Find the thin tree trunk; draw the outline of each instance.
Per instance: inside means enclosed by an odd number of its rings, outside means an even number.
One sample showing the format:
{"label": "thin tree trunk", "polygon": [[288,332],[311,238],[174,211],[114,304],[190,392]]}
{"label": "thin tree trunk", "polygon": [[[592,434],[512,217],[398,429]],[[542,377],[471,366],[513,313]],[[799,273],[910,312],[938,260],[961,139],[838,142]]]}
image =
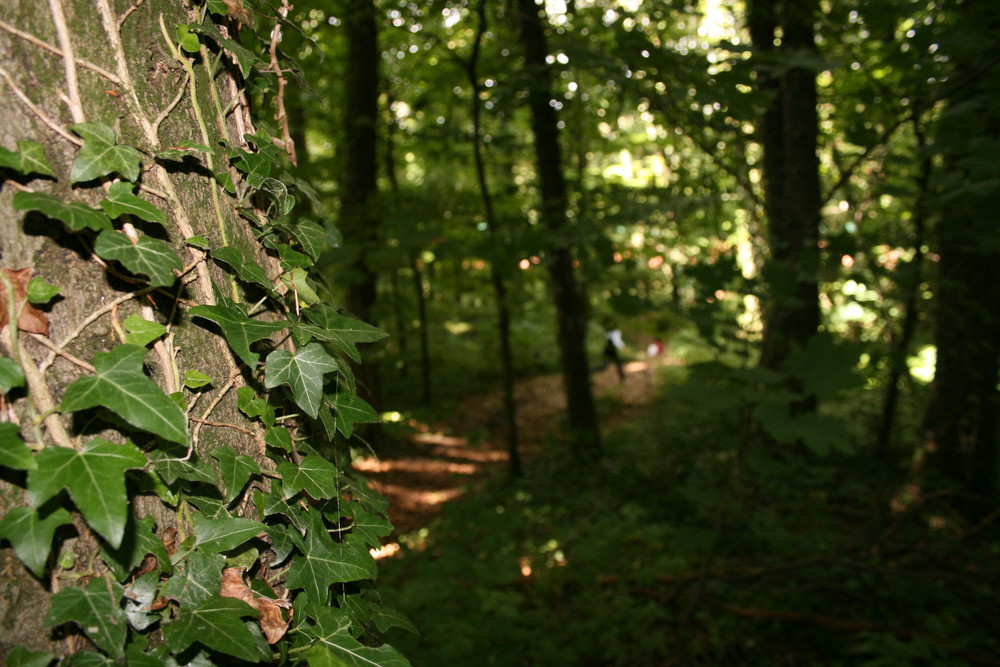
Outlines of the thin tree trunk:
{"label": "thin tree trunk", "polygon": [[600,434],[591,384],[586,352],[586,305],[580,293],[574,268],[574,249],[568,238],[570,225],[566,212],[568,204],[556,112],[550,104],[552,97],[551,77],[546,60],[548,53],[541,8],[532,0],[518,0],[517,5],[521,39],[529,82],[528,101],[535,144],[536,164],[541,200],[539,210],[542,225],[552,234],[546,263],[550,277],[557,316],[558,340],[563,379],[568,409],[568,435],[576,451],[584,457],[597,457],[600,452]]}
{"label": "thin tree trunk", "polygon": [[[490,273],[497,305],[497,321],[500,350],[505,421],[507,434],[508,470],[512,478],[522,475],[517,418],[517,406],[514,397],[515,374],[510,334],[511,321],[507,286],[503,272],[498,269],[496,258],[491,262]],[[480,86],[477,71],[482,40],[487,28],[486,13],[486,0],[480,0],[477,7],[479,21],[472,54],[466,66],[466,71],[472,91],[471,108],[473,127],[473,154],[479,188],[489,234],[496,244],[503,244],[503,239],[497,229],[498,224],[493,206],[493,201],[485,168],[481,121]]]}

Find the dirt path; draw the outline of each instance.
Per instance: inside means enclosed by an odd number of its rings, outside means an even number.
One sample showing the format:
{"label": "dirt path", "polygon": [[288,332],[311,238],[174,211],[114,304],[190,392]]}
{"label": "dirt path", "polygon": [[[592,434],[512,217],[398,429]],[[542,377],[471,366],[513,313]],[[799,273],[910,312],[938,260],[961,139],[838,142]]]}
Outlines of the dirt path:
{"label": "dirt path", "polygon": [[[377,458],[371,457],[356,461],[354,467],[371,480],[376,488],[390,500],[390,517],[396,528],[395,535],[405,535],[425,526],[442,511],[443,504],[463,494],[486,474],[504,471],[508,459],[503,424],[502,394],[499,390],[487,394],[471,396],[459,403],[446,421],[432,425],[413,424],[417,432],[407,441],[395,443]],[[521,452],[537,452],[547,440],[558,435],[559,415],[566,409],[560,375],[550,375],[523,380],[515,386]],[[612,368],[596,372],[593,377],[595,394],[598,399],[608,397],[618,402],[615,412],[602,423],[602,429],[607,432],[643,411],[655,393],[658,375],[656,366],[676,364],[676,360],[662,356],[649,360],[626,363],[626,380],[621,383]]]}

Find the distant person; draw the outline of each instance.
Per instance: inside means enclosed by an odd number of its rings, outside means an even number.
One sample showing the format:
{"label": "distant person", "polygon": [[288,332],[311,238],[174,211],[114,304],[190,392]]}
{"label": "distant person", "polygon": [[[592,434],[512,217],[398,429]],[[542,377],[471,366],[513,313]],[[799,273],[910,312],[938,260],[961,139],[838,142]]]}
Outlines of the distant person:
{"label": "distant person", "polygon": [[651,358],[659,356],[663,353],[664,349],[664,345],[661,339],[657,338],[652,341],[648,346],[646,351],[647,357]]}
{"label": "distant person", "polygon": [[625,380],[625,374],[619,350],[624,350],[625,346],[620,329],[609,327],[605,335],[605,345],[603,351],[603,363],[602,368],[606,367],[609,363],[614,363],[621,381]]}

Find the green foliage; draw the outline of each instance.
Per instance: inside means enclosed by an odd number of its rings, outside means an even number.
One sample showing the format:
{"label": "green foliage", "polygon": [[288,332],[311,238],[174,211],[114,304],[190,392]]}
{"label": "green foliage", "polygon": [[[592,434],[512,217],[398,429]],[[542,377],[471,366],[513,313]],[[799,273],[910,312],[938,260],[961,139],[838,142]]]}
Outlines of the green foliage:
{"label": "green foliage", "polygon": [[[35,578],[61,582],[44,622],[89,639],[88,649],[63,658],[62,665],[266,664],[409,665],[395,649],[382,643],[381,630],[407,623],[398,613],[382,609],[372,584],[378,570],[368,550],[390,531],[385,502],[342,469],[346,458],[337,434],[351,434],[354,423],[378,420],[374,410],[355,394],[350,360],[360,361],[357,344],[381,339],[386,334],[335,310],[315,275],[315,262],[336,236],[319,224],[289,217],[298,197],[313,197],[312,189],[288,174],[281,153],[265,131],[219,150],[208,129],[226,125],[226,112],[206,122],[199,86],[213,86],[223,59],[234,57],[262,109],[273,99],[275,70],[268,71],[271,31],[280,26],[269,3],[245,0],[242,30],[222,34],[211,17],[231,17],[232,6],[208,0],[202,21],[163,30],[162,48],[189,74],[190,97],[178,97],[157,123],[166,120],[182,100],[197,120],[202,141],[182,140],[168,147],[125,142],[117,127],[141,128],[130,106],[113,128],[97,119],[68,127],[83,141],[67,164],[52,167],[39,142],[19,140],[16,150],[0,149],[0,168],[33,187],[32,178],[67,174],[75,199],[21,187],[12,206],[63,223],[43,228],[54,237],[75,234],[129,294],[154,310],[118,319],[111,306],[95,313],[91,322],[109,313],[121,342],[74,361],[83,374],[59,392],[58,406],[47,413],[0,426],[0,463],[7,479],[23,487],[26,504],[11,508],[0,520],[0,533]],[[229,379],[209,377],[172,345],[180,321],[193,321],[207,342],[232,349]],[[217,230],[178,240],[186,212],[171,192],[180,178],[197,183],[212,200]],[[11,357],[0,357],[0,388],[6,405],[22,407],[40,391],[38,384],[28,385],[13,323]],[[226,396],[246,416],[241,425],[210,422],[243,440],[199,440],[200,431]],[[60,294],[60,288],[35,278],[25,288],[27,302],[44,305]],[[53,654],[16,648],[6,657],[11,665],[49,665]],[[206,256],[216,260],[222,284],[198,283]],[[230,246],[235,210],[253,229]],[[155,160],[170,164],[157,191],[150,186]],[[276,259],[273,277],[258,261],[268,253]],[[187,260],[195,279],[177,284]],[[157,503],[156,520],[138,509]],[[214,162],[222,154],[235,172]],[[10,303],[7,313],[19,317],[18,304]],[[249,13],[266,18],[252,27]],[[69,548],[76,533],[82,546]]]}

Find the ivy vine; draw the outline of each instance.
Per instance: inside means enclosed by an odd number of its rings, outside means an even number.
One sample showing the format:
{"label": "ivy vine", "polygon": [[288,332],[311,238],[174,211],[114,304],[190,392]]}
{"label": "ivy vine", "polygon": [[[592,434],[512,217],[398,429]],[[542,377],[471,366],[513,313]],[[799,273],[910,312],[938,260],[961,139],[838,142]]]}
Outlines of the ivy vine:
{"label": "ivy vine", "polygon": [[[59,37],[66,74],[68,103],[74,122],[66,129],[45,115],[2,69],[3,79],[59,140],[74,145],[72,163],[54,168],[41,141],[19,141],[15,150],[0,147],[0,170],[12,174],[13,208],[57,221],[91,251],[94,264],[130,288],[121,296],[98,307],[61,340],[51,340],[42,306],[60,291],[25,269],[0,271],[0,316],[7,356],[0,356],[0,389],[21,423],[0,423],[0,464],[23,479],[24,503],[0,518],[0,532],[29,571],[53,590],[46,625],[74,627],[62,665],[201,665],[246,663],[403,666],[410,663],[379,637],[390,627],[413,628],[406,618],[381,606],[375,587],[376,565],[369,552],[390,530],[386,501],[346,468],[350,454],[343,445],[358,423],[375,421],[378,415],[357,395],[350,363],[360,361],[357,344],[380,340],[384,333],[335,309],[313,274],[320,253],[335,242],[333,229],[291,215],[297,199],[315,195],[286,172],[284,154],[291,148],[281,99],[288,65],[277,46],[290,6],[263,1],[208,0],[192,13],[192,21],[169,28],[159,15],[161,45],[185,78],[173,101],[153,119],[139,102],[120,33],[142,1],[115,17],[109,0],[95,0],[115,60],[113,72],[75,58],[60,3],[49,3]],[[215,81],[225,67],[236,68],[249,88],[277,103],[276,137],[238,117],[244,136],[212,143],[211,123],[226,137],[227,122],[247,109],[224,108]],[[86,118],[75,74],[83,65],[115,86],[144,142],[129,146],[110,123]],[[183,317],[217,336],[231,371],[217,378],[178,358],[173,326]],[[178,191],[178,177],[202,179],[211,195],[215,229],[198,234]],[[82,360],[69,348],[94,322],[110,320],[119,343]],[[186,107],[197,122],[197,136],[165,147],[159,126]],[[234,430],[257,446],[254,457],[225,443],[210,449],[199,438],[204,427]],[[46,374],[58,356],[80,371],[58,400]],[[7,657],[10,665],[49,665],[56,654],[19,647]],[[234,212],[253,228],[259,249],[232,240],[229,227]],[[214,414],[232,393],[245,423],[219,422]],[[141,506],[152,497],[174,520],[163,527]],[[58,174],[67,174],[75,198],[51,194]],[[25,346],[25,335],[49,349],[49,356],[37,363]],[[74,425],[73,414],[101,422],[100,435]],[[9,25],[8,31],[37,45],[41,40]],[[138,311],[119,321],[117,311],[127,303]],[[92,546],[90,551],[65,548],[70,539]]]}

